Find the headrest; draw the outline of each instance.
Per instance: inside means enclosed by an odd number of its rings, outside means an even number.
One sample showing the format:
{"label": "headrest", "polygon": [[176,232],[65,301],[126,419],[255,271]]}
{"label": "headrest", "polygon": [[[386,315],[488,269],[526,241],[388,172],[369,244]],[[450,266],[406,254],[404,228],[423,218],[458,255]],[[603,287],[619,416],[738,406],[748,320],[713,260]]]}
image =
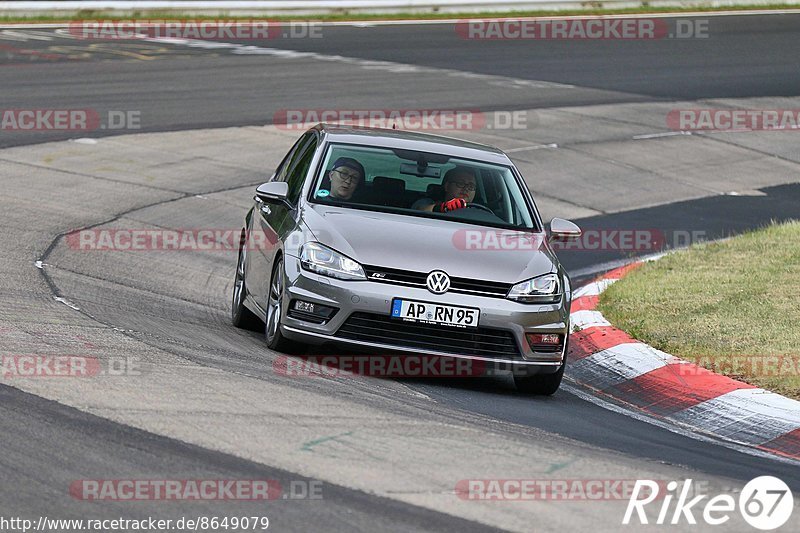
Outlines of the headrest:
{"label": "headrest", "polygon": [[373,191],[387,195],[403,195],[405,191],[405,181],[401,179],[382,176],[376,176],[373,180]]}

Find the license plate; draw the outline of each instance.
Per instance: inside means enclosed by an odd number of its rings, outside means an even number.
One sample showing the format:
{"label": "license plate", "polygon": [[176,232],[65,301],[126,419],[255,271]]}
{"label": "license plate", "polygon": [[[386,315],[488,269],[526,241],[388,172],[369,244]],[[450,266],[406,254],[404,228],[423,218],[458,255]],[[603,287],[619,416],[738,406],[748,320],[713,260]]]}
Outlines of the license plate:
{"label": "license plate", "polygon": [[438,304],[427,302],[412,301],[399,299],[394,299],[392,303],[391,317],[409,321],[456,327],[473,328],[478,327],[480,309]]}

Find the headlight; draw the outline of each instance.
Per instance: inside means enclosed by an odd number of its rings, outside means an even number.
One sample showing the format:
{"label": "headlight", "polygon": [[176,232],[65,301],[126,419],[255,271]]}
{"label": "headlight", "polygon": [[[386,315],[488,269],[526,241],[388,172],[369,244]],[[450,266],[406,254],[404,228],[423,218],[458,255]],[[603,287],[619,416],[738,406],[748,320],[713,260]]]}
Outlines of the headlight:
{"label": "headlight", "polygon": [[557,274],[548,274],[518,283],[511,287],[506,298],[524,303],[555,303],[561,298],[559,279]]}
{"label": "headlight", "polygon": [[321,244],[313,242],[310,242],[303,245],[301,250],[300,257],[301,266],[306,270],[334,278],[346,280],[366,280],[366,276],[362,267],[359,263]]}

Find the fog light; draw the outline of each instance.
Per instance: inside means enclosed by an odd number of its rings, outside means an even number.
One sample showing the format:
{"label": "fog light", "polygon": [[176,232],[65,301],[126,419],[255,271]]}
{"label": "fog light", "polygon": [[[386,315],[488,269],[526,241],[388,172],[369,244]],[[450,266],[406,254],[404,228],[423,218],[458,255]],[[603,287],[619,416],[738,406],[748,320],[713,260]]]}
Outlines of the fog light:
{"label": "fog light", "polygon": [[557,345],[561,344],[561,336],[558,334],[546,333],[548,334],[529,333],[526,334],[529,344],[533,345],[536,344],[553,345]]}
{"label": "fog light", "polygon": [[311,313],[315,313],[315,307],[314,303],[297,300],[296,299],[294,308],[297,310]]}
{"label": "fog light", "polygon": [[301,300],[293,300],[290,305],[288,315],[293,318],[320,324],[327,322],[339,310],[332,307]]}
{"label": "fog light", "polygon": [[551,333],[527,333],[526,338],[532,350],[536,352],[553,352],[560,351],[563,341],[563,337],[561,334]]}

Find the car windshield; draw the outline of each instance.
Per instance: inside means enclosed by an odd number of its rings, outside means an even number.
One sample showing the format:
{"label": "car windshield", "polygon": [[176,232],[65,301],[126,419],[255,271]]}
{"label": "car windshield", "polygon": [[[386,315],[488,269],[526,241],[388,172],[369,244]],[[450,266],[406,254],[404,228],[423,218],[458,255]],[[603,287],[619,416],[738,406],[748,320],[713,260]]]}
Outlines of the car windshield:
{"label": "car windshield", "polygon": [[[537,225],[518,183],[510,167],[489,163],[409,150],[360,146],[345,144],[330,144],[320,172],[309,195],[312,202],[369,210],[391,212],[410,216],[435,217],[475,224],[526,230],[537,230]],[[468,207],[449,209],[440,206],[455,198],[462,198]]]}

